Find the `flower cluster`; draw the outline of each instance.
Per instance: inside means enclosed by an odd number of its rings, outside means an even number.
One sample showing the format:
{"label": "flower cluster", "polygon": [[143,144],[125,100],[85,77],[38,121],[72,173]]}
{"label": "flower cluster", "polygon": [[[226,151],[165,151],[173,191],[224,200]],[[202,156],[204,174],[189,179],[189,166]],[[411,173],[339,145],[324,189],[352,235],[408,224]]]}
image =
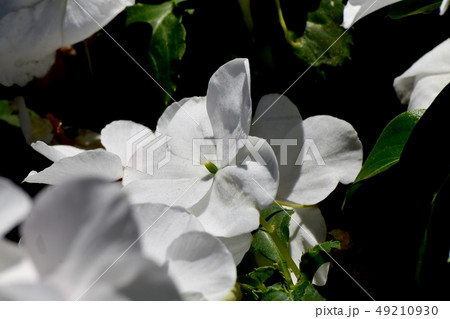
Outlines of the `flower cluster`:
{"label": "flower cluster", "polygon": [[[353,128],[346,122],[330,116],[316,116],[303,120],[296,107],[287,97],[274,94],[263,97],[259,103],[252,121],[249,65],[247,59],[236,59],[225,64],[211,77],[206,97],[194,97],[171,104],[160,118],[155,132],[139,124],[129,121],[114,121],[101,131],[101,142],[105,149],[84,150],[64,145],[48,145],[40,140],[30,146],[55,163],[40,172],[31,172],[25,182],[57,185],[42,194],[43,200],[38,200],[22,228],[28,265],[34,265],[39,275],[36,285],[48,285],[47,276],[53,286],[48,297],[73,298],[92,285],[99,287],[93,292],[82,296],[88,298],[153,298],[153,283],[166,266],[168,287],[177,287],[159,298],[180,296],[186,299],[221,299],[232,290],[236,280],[236,267],[250,248],[253,233],[260,224],[260,212],[274,204],[295,210],[289,225],[291,258],[298,263],[304,251],[325,240],[326,226],[317,204],[329,195],[339,183],[351,183],[361,168],[362,146]],[[149,284],[149,295],[135,296],[134,287],[127,288],[146,268],[137,266],[126,283],[108,282],[109,265],[119,271],[114,260],[127,264],[130,257],[156,269],[144,282]],[[87,270],[86,279],[67,291],[59,285],[72,286],[65,282],[76,276],[77,264],[96,254],[104,256]],[[315,277],[315,284],[325,285],[328,267],[322,267]],[[97,284],[96,276],[104,277],[101,282],[117,289],[102,296],[102,284]],[[25,218],[24,213],[5,206],[11,216]],[[88,179],[95,177],[115,184],[104,184]],[[166,163],[159,168],[159,155],[166,157]],[[66,234],[63,243],[56,238],[62,233]],[[195,153],[195,141],[203,142]],[[56,274],[64,271],[64,281]],[[65,254],[53,256],[54,250]],[[140,242],[141,250],[133,243]],[[17,263],[10,272],[21,265]],[[120,294],[125,289],[129,295]],[[61,266],[58,260],[65,260]]]}
{"label": "flower cluster", "polygon": [[[23,182],[49,184],[34,200],[5,178],[0,180],[0,197],[5,205],[0,206],[0,299],[13,300],[221,300],[233,295],[237,279],[237,267],[249,251],[257,228],[272,228],[260,212],[275,206],[289,215],[288,230],[288,246],[283,257],[288,261],[293,284],[299,280],[298,266],[304,253],[326,239],[327,228],[318,205],[341,183],[348,184],[354,181],[362,166],[362,146],[355,130],[349,123],[328,115],[313,116],[303,120],[296,106],[285,95],[271,94],[263,96],[253,112],[250,86],[250,67],[247,59],[235,59],[221,66],[210,79],[205,97],[186,98],[167,107],[154,130],[132,121],[120,120],[108,124],[100,133],[102,148],[87,150],[67,145],[51,145],[51,134],[33,143],[29,117],[22,120],[24,133],[32,148],[54,163],[40,172],[32,171]],[[133,1],[102,1],[89,10],[96,15],[88,17],[82,11],[89,4],[85,1],[61,1],[58,6],[52,1],[9,1],[0,11],[0,33],[6,36],[0,44],[1,71],[0,83],[7,86],[14,84],[25,85],[35,77],[43,77],[53,64],[56,50],[85,39],[107,23]],[[315,273],[312,283],[318,285],[326,284],[329,264],[325,262]],[[7,235],[19,225],[20,244],[10,241]],[[23,98],[17,98],[22,116],[28,115]],[[22,23],[21,28],[7,28],[12,24]],[[35,28],[35,20],[46,21]]]}

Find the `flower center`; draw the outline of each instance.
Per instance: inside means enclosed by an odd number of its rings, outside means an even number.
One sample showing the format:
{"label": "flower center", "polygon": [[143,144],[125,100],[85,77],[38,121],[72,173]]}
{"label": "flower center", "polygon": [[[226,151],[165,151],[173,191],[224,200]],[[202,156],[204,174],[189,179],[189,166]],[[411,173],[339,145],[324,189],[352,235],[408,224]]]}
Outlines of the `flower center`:
{"label": "flower center", "polygon": [[218,169],[216,165],[209,161],[208,161],[204,163],[204,165],[210,173],[215,174],[217,173]]}

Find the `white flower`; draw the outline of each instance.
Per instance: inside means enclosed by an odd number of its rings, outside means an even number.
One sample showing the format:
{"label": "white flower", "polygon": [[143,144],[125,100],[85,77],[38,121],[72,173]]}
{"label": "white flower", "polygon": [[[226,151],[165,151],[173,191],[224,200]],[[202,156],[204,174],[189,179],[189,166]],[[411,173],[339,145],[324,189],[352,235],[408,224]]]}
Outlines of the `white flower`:
{"label": "white flower", "polygon": [[[344,9],[343,27],[347,29],[351,27],[354,23],[365,16],[386,6],[402,1],[403,0],[349,0],[346,5]],[[440,7],[440,15],[443,15],[446,11],[449,4],[449,0],[443,0]]]}
{"label": "white flower", "polygon": [[[22,227],[24,249],[9,243],[5,245],[6,240],[0,241],[0,299],[16,300],[177,300],[181,295],[195,299],[221,299],[234,287],[236,271],[232,257],[218,240],[186,222],[190,215],[178,208],[147,205],[133,210],[117,185],[87,178],[45,190],[39,194],[29,215]],[[30,205],[30,200],[26,199],[27,207],[20,206],[17,200],[27,198],[21,190],[0,179],[0,196],[10,196],[13,204],[0,210],[0,222],[11,226],[23,218],[26,210]],[[144,222],[156,216],[160,216],[149,225]],[[140,212],[145,212],[146,219],[139,218]],[[138,239],[145,239],[142,248]],[[152,235],[152,231],[158,232],[158,238]],[[146,259],[143,255],[143,249],[146,256],[155,257]]]}
{"label": "white flower", "polygon": [[[348,184],[354,181],[362,166],[362,145],[355,130],[349,123],[331,116],[314,116],[303,120],[297,108],[287,97],[276,94],[271,94],[262,97],[257,107],[254,123],[251,129],[251,134],[264,138],[272,145],[279,164],[280,182],[276,199],[281,204],[295,210],[290,223],[290,245],[291,255],[294,261],[298,262],[305,251],[324,241],[326,237],[326,225],[319,208],[315,207],[302,208],[302,206],[312,206],[324,200],[336,187],[339,183]],[[321,279],[315,278],[317,283],[326,281],[326,277]]]}
{"label": "white flower", "polygon": [[0,9],[0,83],[7,86],[15,84],[24,86],[35,77],[43,77],[54,63],[56,51],[62,47],[66,47],[86,39],[108,23],[127,6],[134,4],[135,0],[62,0],[58,1],[50,0],[3,0]]}
{"label": "white flower", "polygon": [[[32,147],[56,163],[39,173],[31,172],[25,182],[55,184],[80,176],[98,176],[114,182],[121,179],[133,203],[158,203],[185,207],[196,216],[207,232],[221,239],[233,255],[238,264],[250,246],[252,238],[250,233],[259,226],[259,210],[271,205],[278,188],[278,170],[275,156],[269,145],[262,139],[250,136],[251,104],[248,60],[236,59],[222,66],[211,78],[208,88],[207,97],[196,97],[183,100],[168,107],[159,120],[155,134],[144,126],[128,121],[114,121],[101,131],[101,141],[106,150],[83,151],[69,146],[49,146],[42,142],[32,143]],[[215,149],[223,151],[223,158],[212,163],[205,161],[204,157],[194,155],[194,141],[209,142]],[[163,166],[158,168],[157,158],[168,156],[169,161]],[[253,146],[258,149],[256,155],[248,150]],[[144,165],[140,172],[136,168],[136,163]],[[138,137],[150,143],[140,143]],[[139,149],[132,148],[140,144]],[[253,160],[251,155],[259,157]],[[159,145],[156,149],[149,147]],[[153,174],[147,174],[150,169]]]}
{"label": "white flower", "polygon": [[367,15],[384,7],[396,3],[402,0],[349,0],[346,5],[344,9],[343,27],[347,29],[351,27],[355,22]]}
{"label": "white flower", "polygon": [[106,179],[110,181],[117,181],[123,178],[124,170],[131,157],[131,153],[127,155],[127,141],[141,132],[152,136],[153,134],[150,129],[142,125],[129,121],[115,121],[105,127],[101,132],[101,142],[105,149],[98,149],[86,151],[75,147],[64,145],[60,145],[50,146],[41,141],[30,144],[34,149],[55,163],[38,173],[33,171],[25,178],[24,182],[35,183],[41,183],[55,185],[68,181],[74,178],[85,177],[97,177]]}
{"label": "white flower", "polygon": [[[125,189],[134,203],[157,202],[169,204],[174,202],[186,208],[196,216],[206,231],[221,239],[233,253],[238,264],[251,244],[251,232],[259,226],[259,211],[271,205],[278,188],[278,170],[275,156],[269,145],[263,140],[249,135],[251,116],[250,77],[247,59],[235,59],[219,68],[210,80],[206,97],[196,97],[183,100],[168,107],[158,122],[156,134],[167,137],[167,142],[156,150],[161,154],[170,153],[170,161],[160,168],[155,170],[153,176],[137,173],[127,167],[124,178]],[[217,154],[223,150],[223,156],[217,160],[208,161],[195,152],[195,141],[208,142],[215,149],[208,151]],[[253,159],[245,143],[250,143],[258,146],[257,156],[264,165]],[[147,166],[154,166],[153,160]]]}
{"label": "white flower", "polygon": [[450,2],[448,1],[450,0],[443,0],[440,7],[440,15],[446,14],[445,13],[447,10]]}
{"label": "white flower", "polygon": [[408,110],[419,109],[424,109],[428,108],[439,94],[450,82],[450,39],[447,39],[422,57],[416,62],[405,72],[394,80],[394,88],[401,103],[408,105]]}

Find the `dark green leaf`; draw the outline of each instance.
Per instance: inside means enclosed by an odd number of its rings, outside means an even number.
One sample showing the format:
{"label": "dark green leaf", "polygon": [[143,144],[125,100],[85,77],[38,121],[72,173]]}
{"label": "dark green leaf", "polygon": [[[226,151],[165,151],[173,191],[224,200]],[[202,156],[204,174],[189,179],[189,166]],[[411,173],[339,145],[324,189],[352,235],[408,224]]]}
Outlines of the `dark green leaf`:
{"label": "dark green leaf", "polygon": [[291,216],[295,211],[284,208],[275,202],[272,206],[260,212],[262,218],[266,219],[274,228],[277,235],[284,247],[289,248],[289,227]]}
{"label": "dark green leaf", "polygon": [[257,251],[263,256],[276,264],[278,269],[285,279],[290,281],[290,273],[285,259],[274,241],[270,235],[265,230],[259,229],[254,234],[253,238],[252,247]]}
{"label": "dark green leaf", "polygon": [[291,299],[288,292],[284,289],[283,285],[279,283],[277,283],[267,288],[267,290],[263,291],[261,295],[261,300],[264,301],[287,301],[291,300]]}
{"label": "dark green leaf", "polygon": [[137,4],[131,7],[127,8],[127,18],[126,25],[128,26],[134,23],[147,23],[151,25],[152,29],[152,35],[149,40],[148,53],[148,66],[155,79],[164,90],[163,94],[165,103],[169,102],[176,89],[176,82],[179,76],[178,71],[180,62],[185,52],[186,45],[185,42],[186,32],[184,27],[181,22],[181,17],[177,17],[173,12],[174,8],[174,2],[168,1],[158,5]]}
{"label": "dark green leaf", "polygon": [[371,152],[367,158],[362,168],[355,181],[355,183],[374,176],[388,169],[399,161],[404,147],[410,135],[416,124],[425,110],[406,111],[393,119],[386,127],[381,134]]}
{"label": "dark green leaf", "polygon": [[316,11],[308,13],[306,27],[302,37],[298,38],[292,32],[288,35],[288,39],[298,57],[306,62],[310,65],[314,64],[315,67],[325,64],[332,66],[341,66],[345,60],[350,57],[350,46],[353,42],[350,34],[344,30],[341,26],[343,19],[343,12],[344,6],[341,0],[322,0],[319,7]]}
{"label": "dark green leaf", "polygon": [[[430,213],[436,214],[436,194],[440,193],[450,174],[450,158],[448,150],[450,131],[448,123],[450,112],[448,105],[450,98],[450,84],[438,96],[416,124],[403,149],[398,163],[386,171],[362,182],[360,187],[346,203],[345,208],[346,217],[351,223],[352,237],[357,239],[371,254],[365,256],[365,263],[370,263],[374,270],[370,275],[373,279],[374,289],[383,289],[383,282],[395,281],[400,293],[407,298],[435,298],[438,293],[428,287],[437,286],[435,278],[440,278],[436,271],[425,270],[428,256],[426,251],[430,240],[434,235],[434,247],[438,247],[442,244],[448,244],[448,237],[444,237],[443,231],[434,231],[432,225],[446,224],[440,217],[436,223]],[[441,207],[446,207],[444,216],[448,215],[448,195],[441,195]],[[401,262],[401,270],[392,273],[392,264]],[[394,248],[393,243],[405,242],[406,238],[408,243]],[[444,250],[442,257],[444,261],[448,252]],[[425,272],[436,276],[424,276]]]}
{"label": "dark green leaf", "polygon": [[325,301],[326,299],[320,295],[320,294],[310,281],[304,281],[302,282],[298,282],[295,286],[291,294],[292,298],[292,300],[297,301]]}
{"label": "dark green leaf", "polygon": [[264,283],[275,273],[275,268],[271,266],[264,266],[256,269],[248,274],[239,277],[238,280],[239,283],[244,284],[251,287],[255,289],[261,290],[265,289]]}
{"label": "dark green leaf", "polygon": [[261,211],[260,213],[261,217],[267,220],[277,213],[282,212],[283,212],[283,209],[279,204],[275,203],[273,205],[268,208]]}
{"label": "dark green leaf", "polygon": [[429,13],[439,8],[441,4],[442,0],[404,0],[393,4],[389,7],[389,17],[393,19],[397,19],[413,15],[420,14],[424,14]]}

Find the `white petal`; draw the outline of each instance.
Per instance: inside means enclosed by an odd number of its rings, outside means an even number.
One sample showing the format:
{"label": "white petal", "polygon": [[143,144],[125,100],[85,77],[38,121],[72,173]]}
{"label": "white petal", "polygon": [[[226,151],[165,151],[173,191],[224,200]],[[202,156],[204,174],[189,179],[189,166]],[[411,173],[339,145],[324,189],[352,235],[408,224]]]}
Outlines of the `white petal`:
{"label": "white petal", "polygon": [[291,256],[295,263],[298,264],[303,254],[304,253],[316,245],[325,241],[327,232],[325,221],[321,213],[319,208],[312,207],[310,208],[296,208],[294,214],[292,215],[289,227],[290,235],[290,240],[289,240]]}
{"label": "white petal", "polygon": [[121,120],[119,121],[115,121],[105,126],[101,132],[101,142],[108,152],[114,153],[120,157],[123,166],[127,165],[135,150],[143,139],[155,137],[153,133],[149,128],[131,121]]}
{"label": "white petal", "polygon": [[405,72],[394,80],[394,89],[396,90],[397,96],[403,104],[408,104],[408,110],[415,109],[428,108],[436,97],[450,81],[450,39],[447,39],[422,57],[416,62]]}
{"label": "white petal", "polygon": [[36,284],[21,284],[11,285],[0,287],[0,300],[7,301],[60,301],[64,300],[63,296],[54,286],[47,284],[41,283]]}
{"label": "white petal", "polygon": [[85,0],[70,1],[66,1],[67,5],[64,21],[64,36],[62,46],[67,46],[81,41],[89,37],[107,24],[117,15],[127,7],[134,4],[135,0],[99,0],[95,1]]}
{"label": "white petal", "polygon": [[164,204],[170,206],[175,205],[187,208],[199,202],[207,193],[213,182],[212,178],[208,176],[204,178],[176,179],[145,179],[133,181],[125,186],[123,190],[125,191],[133,204],[152,203]]}
{"label": "white petal", "polygon": [[93,150],[83,152],[75,156],[64,158],[38,173],[29,175],[25,180],[26,182],[33,183],[41,183],[55,185],[77,178],[88,177],[94,177],[103,178],[109,181],[116,181],[122,178],[123,174],[123,170],[120,158],[116,155],[102,150]]}
{"label": "white petal", "polygon": [[172,179],[195,178],[205,176],[209,174],[209,172],[203,164],[195,164],[190,160],[185,159],[173,153],[169,145],[166,145],[164,141],[160,140],[162,142],[156,142],[156,148],[144,150],[145,149],[138,149],[125,169],[123,183],[125,186],[135,180],[155,178],[160,179]]}
{"label": "white petal", "polygon": [[330,263],[328,262],[323,264],[319,267],[314,275],[312,282],[315,285],[320,286],[324,286],[326,283],[328,278],[328,274],[330,266]]}
{"label": "white petal", "polygon": [[173,281],[169,276],[167,267],[161,268],[152,261],[144,259],[140,256],[136,254],[127,255],[128,253],[122,257],[104,274],[100,280],[87,291],[79,300],[121,300],[148,301],[178,301],[182,299]]}
{"label": "white petal", "polygon": [[30,198],[21,188],[5,178],[1,177],[0,178],[0,239],[26,218],[32,206],[32,202]]}
{"label": "white petal", "polygon": [[142,204],[133,206],[134,214],[140,233],[140,243],[145,256],[161,265],[166,262],[166,253],[167,249],[176,238],[185,233],[193,231],[203,231],[203,227],[198,220],[184,209],[180,207],[155,204]]}
{"label": "white petal", "polygon": [[234,287],[236,280],[236,267],[231,255],[221,242],[209,234],[202,232],[192,232],[183,235],[173,242],[167,251],[167,255],[169,266],[169,273],[174,280],[183,297],[187,299],[193,298],[198,299],[202,297],[208,300],[219,300],[226,296],[229,291]]}
{"label": "white petal", "polygon": [[181,158],[186,160],[186,163],[192,165],[193,159],[193,146],[194,140],[212,139],[212,131],[211,124],[206,109],[206,99],[203,97],[194,97],[188,98],[172,104],[168,107],[159,119],[155,134],[161,134],[168,137],[163,145],[170,148],[171,153]]}
{"label": "white petal", "polygon": [[61,25],[64,18],[65,5],[66,1],[18,1],[16,5],[2,7],[0,15],[0,34],[2,34],[0,41],[0,83],[4,85],[9,86],[16,84],[23,86],[36,77],[43,77],[48,71],[54,62],[55,52],[58,48],[62,46],[61,40],[63,31]]}
{"label": "white petal", "polygon": [[252,161],[241,162],[248,156],[245,148],[241,149],[236,162],[241,165],[233,166],[228,166],[218,170],[214,177],[213,185],[209,194],[196,206],[192,208],[192,212],[199,217],[200,221],[205,228],[207,232],[211,233],[216,236],[225,237],[232,237],[248,233],[256,229],[259,224],[259,210],[266,208],[273,203],[278,187],[278,172],[276,159],[272,149],[265,141],[254,137],[249,138],[255,146],[258,141],[263,141],[262,147],[259,149],[258,153],[265,162],[265,165]]}
{"label": "white petal", "polygon": [[25,250],[20,248],[17,243],[15,243],[5,240],[0,239],[0,285],[3,286],[10,284],[20,284],[37,282],[39,276],[32,262],[28,257]]}
{"label": "white petal", "polygon": [[297,107],[285,96],[277,94],[264,95],[258,104],[251,129],[251,134],[266,139],[271,145],[276,155],[279,169],[280,180],[277,198],[286,198],[291,192],[300,176],[300,169],[292,169],[301,151],[304,139],[303,125],[303,121]]}
{"label": "white petal", "polygon": [[54,63],[55,53],[58,48],[71,45],[86,39],[110,21],[128,5],[134,4],[133,0],[103,0],[94,2],[85,0],[69,1],[61,1],[45,0],[41,1],[23,0],[16,0],[14,4],[8,2],[0,8],[0,33],[2,37],[0,41],[0,83],[7,86],[18,84],[23,86],[36,77],[43,77]]}
{"label": "white petal", "polygon": [[33,210],[23,226],[23,234],[25,246],[37,269],[43,278],[51,278],[52,282],[62,291],[64,295],[73,298],[87,289],[94,281],[126,251],[128,256],[141,253],[138,245],[130,246],[138,237],[138,230],[133,218],[128,202],[121,192],[119,185],[88,179],[73,182],[56,187],[46,189],[37,196]]}
{"label": "white petal", "polygon": [[214,73],[209,82],[207,93],[207,109],[214,133],[214,138],[223,140],[224,164],[220,166],[224,166],[229,159],[233,158],[235,154],[230,154],[229,139],[233,140],[246,139],[250,129],[251,114],[250,77],[249,63],[247,59],[235,59],[223,65]]}
{"label": "white petal", "polygon": [[219,240],[225,245],[228,250],[232,254],[235,264],[237,265],[241,262],[243,258],[246,253],[250,248],[253,238],[251,233],[247,233],[238,236],[232,237],[226,238],[228,237],[218,237]]}
{"label": "white petal", "polygon": [[449,4],[449,0],[443,0],[440,7],[440,14],[441,16],[444,15],[448,8]]}
{"label": "white petal", "polygon": [[349,0],[346,5],[344,9],[343,27],[347,29],[351,27],[355,22],[367,15],[384,7],[402,0]]}
{"label": "white petal", "polygon": [[284,194],[279,200],[308,205],[316,204],[326,198],[335,188],[339,182],[346,184],[353,182],[360,170],[362,165],[362,145],[353,127],[348,123],[342,120],[329,116],[314,116],[304,120],[305,143],[296,165],[290,167],[293,172],[292,176],[296,176],[295,172],[300,169],[300,177],[295,182],[294,188],[290,194]]}
{"label": "white petal", "polygon": [[68,157],[72,157],[85,151],[83,150],[72,146],[64,145],[59,145],[51,146],[41,141],[36,142],[31,144],[31,146],[34,150],[38,152],[50,160],[56,162],[62,159]]}

